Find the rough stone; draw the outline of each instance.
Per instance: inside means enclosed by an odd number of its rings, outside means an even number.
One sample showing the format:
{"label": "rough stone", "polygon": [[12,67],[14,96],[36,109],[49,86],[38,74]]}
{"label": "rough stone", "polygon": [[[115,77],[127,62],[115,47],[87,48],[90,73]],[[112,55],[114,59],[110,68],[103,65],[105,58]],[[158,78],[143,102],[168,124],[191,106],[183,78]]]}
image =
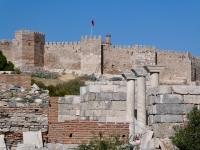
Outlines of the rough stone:
{"label": "rough stone", "polygon": [[183,115],[154,115],[153,118],[153,123],[179,123],[183,122],[183,118],[184,119]]}
{"label": "rough stone", "polygon": [[113,93],[107,92],[101,93],[103,92],[99,93],[96,93],[96,100],[99,101],[109,101],[113,99]]}
{"label": "rough stone", "polygon": [[113,93],[113,100],[124,100],[125,102],[126,98],[126,93]]}
{"label": "rough stone", "polygon": [[126,102],[124,101],[113,101],[112,104],[112,110],[124,110],[125,112],[126,108]]}
{"label": "rough stone", "polygon": [[164,138],[168,137],[173,136],[174,132],[172,128],[174,125],[180,125],[180,123],[161,123],[157,124],[153,124],[152,126],[154,133],[154,137],[159,138]]}
{"label": "rough stone", "polygon": [[165,94],[171,94],[172,91],[170,86],[156,86],[158,87],[154,87],[149,90],[148,95],[157,95],[160,94],[158,95]]}
{"label": "rough stone", "polygon": [[147,143],[149,142],[147,141],[150,141],[153,135],[153,131],[148,130],[143,136],[141,142],[141,149],[147,149],[148,147]]}
{"label": "rough stone", "polygon": [[171,103],[169,104],[178,103],[183,103],[183,97],[181,95],[175,94],[166,94],[164,95],[150,96],[150,99],[149,97],[150,103],[148,104],[152,105],[150,104],[165,103]]}
{"label": "rough stone", "polygon": [[194,106],[194,104],[156,104],[155,107],[155,112],[156,110],[155,114],[171,114],[178,115],[187,114],[191,111]]}
{"label": "rough stone", "polygon": [[182,94],[200,94],[200,86],[172,86],[173,93]]}
{"label": "rough stone", "polygon": [[100,92],[100,85],[88,85],[87,87],[87,91],[90,92]]}
{"label": "rough stone", "polygon": [[116,92],[117,88],[117,85],[101,85],[100,87],[100,91],[103,92]]}
{"label": "rough stone", "polygon": [[189,103],[196,104],[200,104],[200,95],[184,95],[184,103]]}
{"label": "rough stone", "polygon": [[166,139],[160,139],[160,140],[159,144],[162,150],[173,150],[173,146],[171,140],[168,138],[164,138]]}

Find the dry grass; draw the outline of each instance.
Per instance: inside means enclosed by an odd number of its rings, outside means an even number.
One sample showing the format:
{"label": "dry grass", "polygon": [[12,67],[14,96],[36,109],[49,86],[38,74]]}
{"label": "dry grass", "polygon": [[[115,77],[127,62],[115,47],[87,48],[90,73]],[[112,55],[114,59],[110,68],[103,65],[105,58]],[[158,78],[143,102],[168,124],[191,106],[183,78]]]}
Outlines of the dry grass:
{"label": "dry grass", "polygon": [[34,81],[39,81],[45,84],[46,86],[53,85],[55,86],[57,84],[69,81],[70,80],[78,78],[78,76],[73,74],[67,74],[59,76],[57,79],[47,79],[35,77],[32,77],[32,79],[36,80]]}

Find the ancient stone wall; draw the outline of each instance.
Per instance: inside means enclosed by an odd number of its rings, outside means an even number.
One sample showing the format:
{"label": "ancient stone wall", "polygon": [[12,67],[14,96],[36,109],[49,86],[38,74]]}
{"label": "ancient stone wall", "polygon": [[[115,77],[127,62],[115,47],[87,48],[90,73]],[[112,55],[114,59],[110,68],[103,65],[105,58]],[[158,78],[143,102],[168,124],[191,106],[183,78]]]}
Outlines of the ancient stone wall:
{"label": "ancient stone wall", "polygon": [[191,57],[192,61],[192,65],[194,66],[192,66],[194,70],[193,69],[194,74],[193,72],[194,76],[194,80],[192,81],[200,81],[200,58],[196,57]]}
{"label": "ancient stone wall", "polygon": [[95,38],[97,37],[92,37],[88,38],[86,37],[82,37],[81,42],[77,42],[71,43],[65,42],[59,43],[61,42],[50,42],[45,44],[44,66],[46,70],[53,70],[58,69],[63,70],[67,72],[70,72],[90,74],[95,73],[96,69],[100,64],[100,58],[101,50],[100,52],[101,42],[101,37]]}
{"label": "ancient stone wall", "polygon": [[20,70],[26,70],[26,68],[31,67],[43,67],[44,65],[44,51],[45,35],[41,33],[33,31],[25,30],[15,31],[15,38],[13,41],[12,48],[14,55],[14,59],[13,63],[15,64],[15,67],[18,67],[22,69]]}
{"label": "ancient stone wall", "polygon": [[0,84],[9,85],[16,85],[21,86],[26,88],[30,88],[31,86],[31,75],[27,74],[0,74]]}
{"label": "ancient stone wall", "polygon": [[159,79],[160,77],[161,84],[190,84],[191,82],[191,72],[192,70],[191,65],[191,61],[189,53],[179,53],[171,51],[157,51],[157,65],[163,65],[167,67],[159,74]]}
{"label": "ancient stone wall", "polygon": [[1,84],[0,89],[0,125],[0,134],[4,134],[6,145],[9,147],[16,147],[17,143],[22,143],[23,137],[23,132],[30,131],[41,131],[43,136],[43,142],[47,144],[48,122],[48,106],[49,108],[48,92],[44,90],[38,89],[37,88],[25,89],[21,87],[16,86],[12,86],[9,88]]}
{"label": "ancient stone wall", "polygon": [[154,132],[154,137],[160,138],[164,138],[169,137],[173,135],[172,128],[173,125],[182,125],[187,122],[187,120],[186,116],[192,109],[195,105],[199,108],[200,104],[200,86],[180,86],[176,85],[178,86],[158,86],[150,89],[148,96],[147,104],[148,120],[148,125],[151,126]]}
{"label": "ancient stone wall", "polygon": [[65,112],[64,112],[60,109],[59,108],[59,104],[64,103],[63,105],[67,106],[68,109],[70,105],[72,107],[76,107],[75,105],[71,104],[70,103],[74,101],[73,96],[72,97],[68,96],[68,98],[64,98],[52,97],[50,99],[50,103],[51,107],[49,109],[49,123],[48,142],[51,143],[74,144],[79,144],[83,142],[88,143],[92,139],[94,132],[97,136],[100,130],[105,136],[109,136],[111,134],[120,134],[121,138],[123,135],[127,137],[129,130],[129,125],[128,123],[120,122],[103,122],[87,120],[82,120],[78,119],[69,121],[69,120],[64,121],[66,122],[59,122],[59,113],[70,113],[69,110],[65,110]]}
{"label": "ancient stone wall", "polygon": [[146,64],[155,64],[155,47],[149,47],[143,46],[145,47],[139,46],[139,47],[136,45],[132,47],[128,46],[129,47],[123,46],[125,47],[119,46],[121,47],[110,45],[104,45],[103,48],[103,65],[104,73],[109,74],[119,74],[123,72],[130,72],[130,68],[141,67]]}
{"label": "ancient stone wall", "polygon": [[12,61],[13,59],[12,55],[13,57],[12,50],[12,42],[9,40],[0,40],[0,51],[1,49],[3,53],[6,57],[8,62],[9,61]]}

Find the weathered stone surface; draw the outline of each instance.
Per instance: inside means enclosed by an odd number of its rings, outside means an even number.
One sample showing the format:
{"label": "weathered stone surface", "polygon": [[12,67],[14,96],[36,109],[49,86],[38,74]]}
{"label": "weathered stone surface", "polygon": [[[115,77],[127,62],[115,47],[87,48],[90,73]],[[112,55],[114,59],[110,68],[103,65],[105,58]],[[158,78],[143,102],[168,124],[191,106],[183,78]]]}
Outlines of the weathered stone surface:
{"label": "weathered stone surface", "polygon": [[96,100],[99,101],[109,101],[113,99],[113,93],[107,92],[101,93],[103,92],[99,93],[96,93]]}
{"label": "weathered stone surface", "polygon": [[124,101],[113,101],[112,104],[112,110],[124,110],[125,112],[126,108],[126,102]]}
{"label": "weathered stone surface", "polygon": [[183,118],[184,119],[183,115],[154,115],[153,118],[153,123],[179,123],[183,122]]}
{"label": "weathered stone surface", "polygon": [[68,110],[72,109],[72,105],[68,104],[58,104],[58,109],[59,111],[63,111],[67,109]]}
{"label": "weathered stone surface", "polygon": [[172,114],[176,115],[181,114],[181,115],[183,114],[187,114],[191,111],[194,106],[193,104],[156,104],[155,106],[155,110],[156,110],[155,114]]}
{"label": "weathered stone surface", "polygon": [[6,150],[6,147],[4,139],[4,135],[2,133],[0,136],[0,149],[2,150]]}
{"label": "weathered stone surface", "polygon": [[38,132],[23,132],[23,143],[26,144],[35,144],[36,148],[38,148],[38,149],[43,147],[43,144],[41,131],[36,131]]}
{"label": "weathered stone surface", "polygon": [[117,88],[117,85],[101,85],[100,87],[100,91],[103,92],[116,92]]}
{"label": "weathered stone surface", "polygon": [[155,148],[159,148],[159,142],[160,142],[159,138],[154,138],[154,144]]}
{"label": "weathered stone surface", "polygon": [[4,101],[0,101],[0,107],[4,106],[8,106],[8,103]]}
{"label": "weathered stone surface", "polygon": [[28,149],[32,150],[35,150],[35,144],[17,144],[17,146],[16,150],[28,150],[26,149],[30,150]]}
{"label": "weathered stone surface", "polygon": [[148,95],[156,95],[167,94],[171,94],[172,91],[170,86],[159,86],[151,88],[148,92]]}
{"label": "weathered stone surface", "polygon": [[160,139],[160,140],[159,144],[162,150],[173,150],[173,146],[171,140],[168,138],[164,138],[166,139]]}
{"label": "weathered stone surface", "polygon": [[88,85],[87,87],[87,91],[90,92],[100,92],[100,85]]}
{"label": "weathered stone surface", "polygon": [[155,146],[154,139],[151,139],[147,141],[147,149],[151,150],[155,148]]}
{"label": "weathered stone surface", "polygon": [[184,103],[191,103],[196,104],[200,104],[200,95],[184,95]]}
{"label": "weathered stone surface", "polygon": [[148,130],[143,136],[141,142],[141,149],[145,149],[149,148],[147,144],[148,142],[149,141],[150,141],[153,135],[153,131]]}
{"label": "weathered stone surface", "polygon": [[172,86],[172,89],[174,93],[181,94],[200,94],[200,86]]}
{"label": "weathered stone surface", "polygon": [[92,93],[91,92],[87,93],[87,98],[88,96],[87,100],[90,101],[94,101],[96,98],[96,93]]}
{"label": "weathered stone surface", "polygon": [[154,133],[154,137],[159,138],[164,138],[168,137],[173,136],[174,132],[172,128],[174,125],[180,125],[180,123],[162,123],[158,124],[153,124],[152,126]]}
{"label": "weathered stone surface", "polygon": [[126,118],[124,117],[106,117],[106,122],[126,122]]}
{"label": "weathered stone surface", "polygon": [[70,115],[58,115],[58,122],[63,122],[67,120],[73,120],[77,119],[77,117],[73,115],[74,116]]}
{"label": "weathered stone surface", "polygon": [[125,102],[126,98],[126,93],[113,93],[113,100],[124,100]]}
{"label": "weathered stone surface", "polygon": [[167,94],[163,95],[151,96],[149,98],[149,105],[160,103],[171,103],[169,104],[176,103],[183,103],[183,99],[182,95],[176,94]]}

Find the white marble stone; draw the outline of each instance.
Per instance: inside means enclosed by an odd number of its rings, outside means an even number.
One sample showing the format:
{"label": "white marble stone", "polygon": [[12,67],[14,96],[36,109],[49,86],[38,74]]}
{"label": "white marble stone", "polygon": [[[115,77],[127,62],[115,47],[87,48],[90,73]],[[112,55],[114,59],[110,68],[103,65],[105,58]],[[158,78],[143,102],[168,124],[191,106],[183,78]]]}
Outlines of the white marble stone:
{"label": "white marble stone", "polygon": [[0,135],[0,150],[6,150],[6,147],[4,139],[4,135],[2,135],[4,134]]}
{"label": "white marble stone", "polygon": [[33,144],[37,147],[35,148],[39,148],[43,147],[43,144],[41,131],[36,131],[38,132],[23,132],[23,143],[26,144]]}

